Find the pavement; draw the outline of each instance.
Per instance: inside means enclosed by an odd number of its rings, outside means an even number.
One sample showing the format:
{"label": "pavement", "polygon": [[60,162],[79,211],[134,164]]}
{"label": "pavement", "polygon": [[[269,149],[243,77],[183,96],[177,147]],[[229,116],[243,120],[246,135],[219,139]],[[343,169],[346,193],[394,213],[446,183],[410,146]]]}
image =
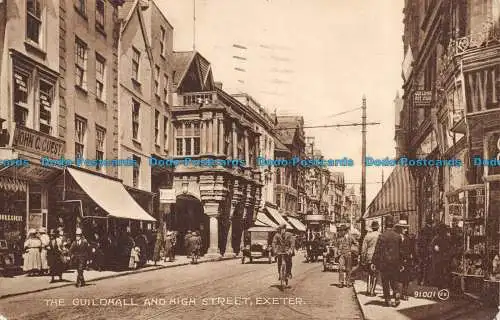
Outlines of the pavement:
{"label": "pavement", "polygon": [[[444,300],[437,298],[433,300],[421,298],[409,297],[408,301],[402,301],[398,307],[385,307],[381,286],[377,286],[376,293],[377,297],[371,297],[366,295],[366,282],[361,280],[356,280],[354,287],[359,304],[366,320],[385,320],[389,319],[396,320],[418,320],[422,319],[429,320],[446,320],[450,319],[463,320],[493,320],[498,311],[497,308],[485,306],[477,301],[461,296],[451,296]],[[409,292],[415,292],[416,287],[410,286]],[[434,289],[430,288],[429,293]]]}
{"label": "pavement", "polygon": [[[20,295],[74,285],[76,281],[76,270],[68,270],[63,275],[63,282],[50,283],[50,276],[39,276],[29,277],[25,274],[12,277],[0,277],[0,299]],[[97,271],[93,270],[85,271],[84,275],[86,282],[91,282],[133,274],[158,270],[168,268],[189,265],[191,260],[184,256],[176,256],[175,261],[171,262],[160,261],[155,266],[151,261],[144,267],[136,270],[116,271]],[[202,263],[220,261],[238,258],[229,256],[231,257],[201,257],[198,262]]]}
{"label": "pavement", "polygon": [[136,320],[146,319],[177,320],[206,319],[229,320],[248,319],[269,320],[273,319],[300,320],[306,319],[345,320],[363,319],[353,288],[337,288],[338,275],[331,272],[322,272],[322,263],[303,263],[301,257],[294,257],[293,276],[288,287],[283,289],[279,286],[276,263],[270,264],[256,260],[252,263],[241,264],[240,260],[229,260],[216,263],[207,263],[134,274],[91,282],[81,289],[74,286],[59,287],[52,290],[21,295],[0,299],[0,316],[10,320],[21,319],[25,320],[56,319],[76,320],[83,319],[132,319]]}

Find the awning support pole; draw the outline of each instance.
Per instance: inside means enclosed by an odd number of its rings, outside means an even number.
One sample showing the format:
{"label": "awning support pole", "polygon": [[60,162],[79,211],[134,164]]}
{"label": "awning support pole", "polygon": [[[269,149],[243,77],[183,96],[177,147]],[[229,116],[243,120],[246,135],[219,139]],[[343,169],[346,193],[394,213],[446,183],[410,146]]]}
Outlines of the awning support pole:
{"label": "awning support pole", "polygon": [[66,167],[64,167],[63,170],[63,189],[62,200],[65,201],[66,191]]}

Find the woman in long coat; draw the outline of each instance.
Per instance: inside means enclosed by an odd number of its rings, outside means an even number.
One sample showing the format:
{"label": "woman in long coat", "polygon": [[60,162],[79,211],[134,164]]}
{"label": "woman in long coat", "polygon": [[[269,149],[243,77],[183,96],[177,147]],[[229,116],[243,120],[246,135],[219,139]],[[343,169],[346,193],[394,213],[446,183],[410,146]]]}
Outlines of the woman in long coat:
{"label": "woman in long coat", "polygon": [[164,261],[166,262],[168,257],[169,262],[171,262],[172,261],[171,256],[173,248],[172,243],[172,239],[173,235],[171,231],[168,231],[165,238],[164,245]]}
{"label": "woman in long coat", "polygon": [[48,247],[47,257],[49,266],[50,267],[51,283],[55,282],[54,277],[57,276],[59,277],[59,281],[62,281],[62,275],[65,268],[62,253],[63,249],[61,245],[60,241],[57,240],[55,231],[51,229],[50,234],[50,239]]}
{"label": "woman in long coat", "polygon": [[48,252],[48,248],[50,240],[49,235],[48,237],[47,232],[46,228],[41,227],[38,231],[39,237],[42,243],[41,254],[41,273],[45,275],[48,271],[49,267],[47,254]]}
{"label": "woman in long coat", "polygon": [[154,248],[153,256],[153,260],[155,265],[157,264],[157,262],[161,260],[161,252],[163,248],[163,238],[162,233],[159,229],[156,233],[156,238]]}
{"label": "woman in long coat", "polygon": [[23,271],[28,272],[29,276],[33,276],[35,273],[39,273],[41,269],[42,264],[41,260],[41,256],[42,242],[36,235],[35,229],[30,229],[28,232],[28,238],[24,244],[25,253],[24,258]]}

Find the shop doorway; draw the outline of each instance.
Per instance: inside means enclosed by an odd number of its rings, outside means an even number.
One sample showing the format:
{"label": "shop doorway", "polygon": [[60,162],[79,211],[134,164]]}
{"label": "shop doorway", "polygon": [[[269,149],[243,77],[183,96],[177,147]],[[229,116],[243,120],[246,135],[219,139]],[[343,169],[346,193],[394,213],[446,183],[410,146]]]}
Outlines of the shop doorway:
{"label": "shop doorway", "polygon": [[202,255],[207,252],[209,245],[209,218],[205,215],[201,201],[195,197],[190,195],[182,195],[178,196],[169,220],[169,229],[172,230],[177,231],[177,237],[176,254],[185,255],[187,254],[184,238],[188,230],[193,231],[197,231],[200,233],[202,240]]}

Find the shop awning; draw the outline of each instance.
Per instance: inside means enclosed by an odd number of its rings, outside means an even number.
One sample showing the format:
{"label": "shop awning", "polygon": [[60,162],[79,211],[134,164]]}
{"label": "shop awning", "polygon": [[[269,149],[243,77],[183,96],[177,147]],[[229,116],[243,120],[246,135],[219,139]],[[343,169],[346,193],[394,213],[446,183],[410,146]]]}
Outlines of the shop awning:
{"label": "shop awning", "polygon": [[272,218],[273,219],[280,225],[281,224],[285,224],[287,229],[294,229],[281,215],[276,209],[266,206],[265,208]]}
{"label": "shop awning", "polygon": [[289,223],[299,231],[304,232],[306,231],[306,226],[300,221],[296,218],[288,216],[287,218]]}
{"label": "shop awning", "polygon": [[264,212],[258,212],[256,224],[259,222],[265,226],[268,226],[276,229],[277,227],[278,229],[278,224],[275,223],[269,218],[267,216]]}
{"label": "shop awning", "polygon": [[126,190],[124,186],[121,182],[96,175],[72,168],[67,168],[67,170],[82,189],[92,200],[111,216],[118,218],[145,221],[156,221],[156,219],[149,215],[132,197]]}
{"label": "shop awning", "polygon": [[363,216],[366,219],[378,217],[386,215],[410,212],[416,210],[414,195],[414,180],[407,166],[396,166],[379,192],[371,202]]}
{"label": "shop awning", "polygon": [[269,227],[263,226],[255,226],[248,229],[249,232],[272,232],[276,231],[276,228]]}

